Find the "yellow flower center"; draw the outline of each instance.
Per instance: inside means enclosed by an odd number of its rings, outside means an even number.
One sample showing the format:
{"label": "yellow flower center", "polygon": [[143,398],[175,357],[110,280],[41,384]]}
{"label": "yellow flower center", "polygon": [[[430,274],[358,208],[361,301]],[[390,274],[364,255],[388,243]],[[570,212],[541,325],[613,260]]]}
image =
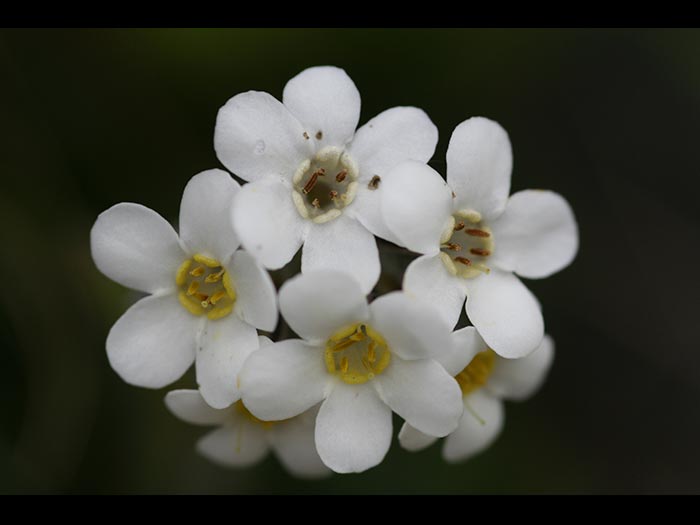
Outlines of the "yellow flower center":
{"label": "yellow flower center", "polygon": [[469,365],[456,375],[455,378],[459,385],[464,397],[482,387],[487,383],[488,379],[492,372],[496,361],[496,354],[490,349],[479,353],[473,358]]}
{"label": "yellow flower center", "polygon": [[272,426],[279,421],[267,421],[261,420],[252,414],[245,406],[241,400],[238,400],[234,405],[234,409],[245,417],[250,421],[256,424],[261,425],[264,429],[268,429],[272,427]]}
{"label": "yellow flower center", "polygon": [[349,154],[337,147],[330,146],[322,149],[311,159],[307,159],[300,164],[293,177],[293,186],[292,197],[296,208],[301,216],[314,222],[320,224],[333,220],[342,214],[342,210],[354,200],[358,187],[357,177],[358,171],[356,164]]}
{"label": "yellow flower center", "polygon": [[326,343],[325,360],[328,372],[335,375],[348,384],[362,384],[381,374],[390,363],[391,355],[386,342],[382,336],[368,325],[363,323],[358,323],[344,328],[335,333]]}
{"label": "yellow flower center", "polygon": [[195,316],[205,315],[212,320],[219,319],[231,313],[236,299],[236,293],[229,276],[225,269],[218,260],[196,253],[191,259],[185,260],[179,268],[176,275],[176,283],[179,289],[178,298],[183,307]]}
{"label": "yellow flower center", "polygon": [[494,239],[490,228],[482,222],[480,213],[471,210],[462,210],[452,217],[441,238],[441,249],[440,256],[444,264],[450,273],[466,279],[475,277],[484,273],[488,274],[491,270],[486,264],[494,251]]}

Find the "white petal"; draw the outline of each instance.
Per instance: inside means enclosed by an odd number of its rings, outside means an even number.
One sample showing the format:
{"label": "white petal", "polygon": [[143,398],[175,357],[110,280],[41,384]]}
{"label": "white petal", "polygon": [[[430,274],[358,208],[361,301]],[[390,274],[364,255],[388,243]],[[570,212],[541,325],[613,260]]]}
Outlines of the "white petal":
{"label": "white petal", "polygon": [[240,186],[227,172],[217,169],[212,169],[200,173],[191,178],[184,190],[181,203],[179,225],[181,239],[192,253],[201,253],[225,262],[240,244],[230,223],[230,210],[234,195],[238,192]]}
{"label": "white petal", "polygon": [[405,293],[396,291],[381,296],[370,305],[371,318],[370,323],[387,341],[390,351],[404,359],[421,359],[438,356],[451,351],[451,342],[449,337],[450,329],[437,311],[417,299],[412,297]]}
{"label": "white petal", "polygon": [[368,305],[359,283],[349,274],[328,270],[324,271],[319,270],[290,278],[281,288],[279,294],[280,312],[294,332],[308,341],[323,343],[335,332],[347,325],[366,320],[369,315]]}
{"label": "white petal", "polygon": [[404,275],[403,289],[407,294],[416,298],[436,310],[443,319],[448,327],[452,328],[456,325],[464,305],[467,289],[465,280],[449,273],[439,256],[421,256],[410,263]]}
{"label": "white petal", "polygon": [[168,392],[164,400],[167,407],[176,417],[188,423],[196,425],[220,425],[229,418],[229,411],[211,408],[204,400],[199,391],[193,390],[180,389]]}
{"label": "white petal", "polygon": [[268,175],[277,175],[284,178],[290,178],[302,161],[310,157],[313,153],[311,141],[304,138],[305,129],[282,103],[267,93],[263,92],[251,91],[234,96],[220,109],[217,116],[214,139],[215,150],[219,159],[231,172],[247,181],[253,181]]}
{"label": "white petal", "polygon": [[488,345],[483,340],[474,327],[470,326],[457,330],[452,333],[452,353],[442,356],[439,361],[450,375],[455,376],[465,368],[472,360],[475,355],[488,349]]}
{"label": "white petal", "polygon": [[524,400],[531,396],[539,389],[551,366],[554,355],[554,342],[550,336],[545,335],[541,345],[533,352],[527,356],[519,359],[498,359],[486,386],[488,391],[499,397],[515,400]]}
{"label": "white petal", "polygon": [[150,293],[175,287],[175,276],[179,267],[187,257],[180,247],[177,235],[169,223],[154,211],[141,205],[132,203],[120,203],[101,213],[95,223],[91,231],[91,246],[92,256],[98,269],[109,278],[127,287]]}
{"label": "white petal", "polygon": [[362,126],[357,132],[349,148],[350,153],[359,165],[362,180],[369,181],[373,175],[383,176],[396,165],[407,160],[426,162],[433,156],[438,138],[438,130],[425,112],[415,107],[394,107],[379,114]]}
{"label": "white petal", "polygon": [[388,227],[385,222],[382,215],[380,197],[382,193],[382,187],[381,182],[378,189],[373,189],[369,187],[368,183],[363,182],[358,186],[357,194],[354,200],[346,210],[347,214],[357,219],[365,228],[376,236],[401,246],[401,242],[396,236]]}
{"label": "white petal", "polygon": [[325,397],[328,383],[331,377],[325,368],[323,349],[318,347],[308,345],[298,339],[289,339],[259,349],[250,356],[240,374],[240,384],[244,405],[259,419],[279,421],[298,415],[319,402]]}
{"label": "white petal", "polygon": [[392,435],[392,425],[391,410],[378,396],[370,384],[350,385],[338,381],[329,397],[321,406],[316,422],[315,439],[317,450],[324,463],[334,471],[339,473],[362,472],[379,464],[384,458],[390,447]]}
{"label": "white petal", "polygon": [[503,405],[501,401],[486,394],[481,389],[465,398],[465,409],[457,430],[446,438],[442,452],[443,458],[448,462],[455,462],[464,460],[482,451],[492,444],[502,429],[504,418]]}
{"label": "white petal", "polygon": [[266,267],[272,269],[279,269],[290,261],[301,245],[305,234],[306,224],[294,206],[289,185],[276,177],[266,177],[258,181],[244,185],[234,199],[231,211],[231,218],[234,229],[244,248]]}
{"label": "white petal", "polygon": [[392,360],[384,372],[376,376],[375,380],[380,396],[393,410],[418,430],[433,436],[442,437],[455,430],[463,410],[461,390],[454,378],[435,360],[429,359],[406,361],[392,354]]}
{"label": "white petal", "polygon": [[[289,81],[284,88],[283,103],[289,110],[305,127],[311,140],[315,140],[319,148],[327,145],[342,146],[351,140],[358,123],[360,114],[360,95],[354,83],[344,70],[330,66],[321,66],[306,69]],[[317,133],[321,138],[317,140]]]}
{"label": "white petal", "polygon": [[381,211],[385,223],[401,242],[402,245],[415,252],[433,255],[440,250],[440,238],[451,216],[452,208],[452,198],[450,189],[440,175],[428,165],[414,161],[407,161],[395,167],[386,174],[381,184]]}
{"label": "white petal", "polygon": [[504,212],[491,226],[496,244],[492,262],[505,270],[509,270],[528,278],[543,278],[557,272],[570,264],[578,251],[578,229],[572,209],[566,200],[559,194],[543,190],[526,190],[511,195]]}
{"label": "white petal", "polygon": [[514,274],[493,268],[490,273],[468,281],[469,288],[466,305],[467,315],[486,343],[499,355],[509,358],[518,358],[529,354],[541,343],[544,332],[544,322],[538,302],[534,296]]}
{"label": "white petal", "polygon": [[228,467],[246,467],[259,462],[268,454],[269,447],[263,427],[243,418],[239,418],[237,424],[224,426],[205,435],[198,441],[196,447],[199,453],[211,461],[220,465]]}
{"label": "white petal", "polygon": [[398,438],[401,447],[408,451],[415,452],[425,449],[434,443],[439,438],[428,435],[416,429],[406,422],[405,421],[399,433]]}
{"label": "white petal", "polygon": [[303,414],[289,420],[275,424],[270,430],[270,443],[279,460],[292,475],[304,479],[320,478],[332,474],[322,461],[317,452],[314,439],[315,421],[318,410],[313,408]]}
{"label": "white petal", "polygon": [[259,347],[259,343],[257,333],[254,327],[234,316],[228,316],[221,319],[207,322],[196,357],[196,378],[202,395],[209,405],[215,408],[224,408],[241,398],[237,382],[240,371],[248,356]]}
{"label": "white petal", "polygon": [[161,388],[179,379],[194,361],[196,344],[196,334],[199,324],[199,319],[191,314],[181,306],[176,296],[171,294],[164,296],[152,296],[141,299],[127,310],[111,329],[106,340],[107,353],[110,364],[123,380],[132,385],[151,388]]}
{"label": "white petal", "polygon": [[277,298],[275,286],[270,276],[248,252],[240,250],[235,252],[227,268],[230,275],[232,284],[236,293],[236,301],[234,307],[234,313],[260,330],[273,331],[277,324],[278,317]]}
{"label": "white petal", "polygon": [[380,209],[379,196],[382,191],[381,180],[377,190],[370,190],[367,185],[374,175],[384,177],[389,170],[406,160],[414,160],[425,163],[433,156],[438,137],[437,129],[424,111],[413,107],[395,107],[381,113],[362,126],[357,132],[349,147],[349,151],[358,164],[360,171],[360,183],[357,196],[351,207],[352,211],[371,233],[394,243],[398,243],[394,235],[384,223]]}
{"label": "white petal", "polygon": [[488,221],[498,217],[504,210],[509,193],[512,167],[512,151],[507,132],[497,122],[481,117],[473,117],[456,126],[449,143],[447,153],[447,182],[456,194],[455,205],[457,209],[470,209],[478,212]]}
{"label": "white petal", "polygon": [[318,270],[335,270],[345,272],[351,275],[360,283],[362,291],[367,294],[373,289],[379,279],[380,271],[380,260],[376,242],[373,235],[362,224],[344,214],[334,220],[323,224],[314,224],[310,227],[303,247],[301,264],[302,272],[307,273]]}

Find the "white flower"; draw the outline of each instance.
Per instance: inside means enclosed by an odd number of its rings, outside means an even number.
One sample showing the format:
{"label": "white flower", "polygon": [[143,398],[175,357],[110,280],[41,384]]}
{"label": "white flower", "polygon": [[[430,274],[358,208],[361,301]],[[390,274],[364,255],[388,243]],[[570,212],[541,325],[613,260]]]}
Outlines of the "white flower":
{"label": "white flower", "polygon": [[384,111],[355,132],[360,117],[360,95],[354,83],[343,70],[333,67],[315,67],[305,70],[288,82],[284,89],[282,103],[267,93],[251,91],[234,96],[219,110],[215,132],[215,148],[220,161],[233,173],[250,182],[241,189],[232,210],[232,221],[244,247],[270,269],[278,269],[288,263],[302,245],[302,272],[318,269],[339,269],[353,273],[367,294],[377,282],[380,272],[380,263],[374,234],[392,240],[393,236],[384,226],[379,213],[378,192],[384,173],[404,160],[427,161],[432,157],[437,141],[437,129],[423,111],[410,107],[397,107]]}
{"label": "white flower", "polygon": [[496,123],[484,118],[472,118],[456,126],[447,150],[447,185],[439,174],[424,164],[413,162],[404,163],[385,175],[381,194],[382,216],[403,246],[424,255],[411,262],[404,276],[403,289],[438,308],[452,328],[456,325],[465,298],[468,317],[491,348],[504,357],[523,357],[540,345],[544,332],[544,324],[538,301],[513,273],[528,278],[544,278],[564,268],[573,260],[578,248],[578,230],[571,207],[559,194],[542,190],[525,190],[508,197],[512,164],[511,146],[506,132]]}
{"label": "white flower", "polygon": [[225,467],[247,467],[262,461],[271,449],[286,469],[292,474],[300,478],[320,478],[328,475],[332,472],[320,460],[314,444],[314,422],[318,408],[313,408],[298,416],[284,421],[268,422],[259,420],[249,412],[240,400],[226,409],[214,409],[207,404],[197,390],[176,390],[168,393],[165,398],[166,405],[173,414],[184,421],[196,425],[218,426],[218,428],[204,435],[197,443],[196,448],[200,454],[212,461]]}
{"label": "white flower", "polygon": [[[453,332],[455,353],[441,361],[447,370],[455,376],[462,390],[465,409],[457,429],[445,439],[442,454],[445,461],[454,462],[466,459],[482,451],[492,444],[502,429],[504,418],[504,409],[502,399],[521,401],[533,395],[542,383],[551,365],[554,355],[554,341],[546,334],[539,347],[528,356],[518,359],[505,359],[498,356],[489,348],[472,326]],[[422,433],[406,422],[398,435],[403,448],[413,451],[421,450],[432,444],[437,438]]]}
{"label": "white flower", "polygon": [[215,408],[223,408],[240,398],[235,379],[245,359],[258,345],[256,328],[272,331],[278,322],[275,288],[267,272],[247,253],[237,249],[239,244],[228,219],[232,198],[241,187],[223,170],[209,170],[194,176],[185,187],[180,208],[180,235],[156,212],[139,204],[120,203],[100,214],[91,232],[92,257],[100,271],[122,285],[151,294],[132,305],[110,330],[106,343],[108,358],[114,370],[128,383],[141,387],[160,388],[180,378],[196,359],[197,382],[206,401]]}
{"label": "white flower", "polygon": [[317,271],[298,276],[288,281],[280,290],[280,311],[289,325],[304,340],[290,339],[262,348],[250,356],[239,375],[243,401],[253,414],[264,420],[279,420],[294,416],[323,401],[316,421],[315,440],[319,454],[326,465],[336,472],[361,472],[380,463],[389,449],[392,436],[392,410],[428,435],[445,436],[455,429],[463,409],[460,390],[456,382],[434,358],[452,352],[449,329],[435,312],[398,291],[382,296],[369,305],[358,283],[349,275],[332,271]]}

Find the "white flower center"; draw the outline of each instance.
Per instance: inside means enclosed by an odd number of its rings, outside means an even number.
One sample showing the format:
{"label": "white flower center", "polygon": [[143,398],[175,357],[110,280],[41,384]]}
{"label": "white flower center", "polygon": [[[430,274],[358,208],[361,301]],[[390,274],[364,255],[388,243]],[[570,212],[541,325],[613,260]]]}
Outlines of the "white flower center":
{"label": "white flower center", "polygon": [[347,384],[362,384],[381,374],[390,363],[391,355],[386,342],[382,336],[365,323],[360,323],[340,329],[326,342],[325,359],[328,372],[337,376]]}
{"label": "white flower center", "polygon": [[342,214],[342,210],[352,202],[356,196],[358,185],[358,171],[356,163],[348,153],[336,147],[328,146],[319,151],[312,159],[307,159],[300,164],[295,173],[292,180],[292,197],[298,211],[303,218],[311,220],[316,223],[321,224],[337,218]]}
{"label": "white flower center", "polygon": [[184,261],[178,270],[175,279],[179,290],[178,297],[181,305],[194,315],[200,316],[206,314],[208,318],[213,320],[223,318],[232,312],[236,298],[236,294],[228,273],[219,261],[201,254],[195,254],[192,258]]}
{"label": "white flower center", "polygon": [[458,212],[451,220],[441,236],[441,259],[450,273],[466,279],[475,277],[483,273],[489,273],[490,269],[486,264],[494,249],[494,240],[491,230],[481,219],[481,215],[477,212],[468,210]]}

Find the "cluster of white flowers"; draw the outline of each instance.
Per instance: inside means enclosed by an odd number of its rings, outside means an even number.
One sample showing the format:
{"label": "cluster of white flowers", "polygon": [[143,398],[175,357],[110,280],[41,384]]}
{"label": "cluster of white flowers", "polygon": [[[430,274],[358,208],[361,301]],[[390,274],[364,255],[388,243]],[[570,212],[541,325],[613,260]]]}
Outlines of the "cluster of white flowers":
{"label": "cluster of white flowers", "polygon": [[[405,420],[397,440],[406,450],[419,450],[446,436],[442,454],[446,461],[460,461],[486,448],[496,437],[503,425],[503,399],[523,400],[537,390],[553,360],[554,343],[545,333],[540,304],[517,277],[544,278],[567,266],[577,253],[578,233],[572,209],[559,194],[527,189],[509,197],[512,157],[508,135],[496,122],[476,116],[455,128],[448,146],[446,179],[427,165],[437,145],[438,131],[423,110],[401,106],[384,111],[356,130],[360,114],[360,94],[343,69],[314,66],[287,82],[281,102],[265,92],[251,91],[234,96],[218,112],[214,139],[217,156],[231,173],[247,182],[241,186],[224,170],[215,169],[196,174],[185,187],[180,209],[179,235],[158,213],[138,204],[120,203],[100,214],[91,232],[92,255],[98,268],[117,283],[150,294],[134,304],[113,326],[105,342],[110,365],[128,384],[158,389],[177,381],[195,362],[198,390],[171,390],[164,400],[172,413],[191,424],[218,426],[196,444],[201,454],[223,465],[244,466],[259,462],[271,448],[288,471],[300,477],[363,471],[381,463],[392,443],[392,411]],[[376,236],[421,255],[410,263],[403,278],[403,288],[366,301],[380,278],[381,269]],[[285,267],[301,247],[301,272],[276,289],[266,270]],[[300,338],[272,341],[257,332],[275,333],[279,313]],[[471,326],[454,331],[465,303]]]}

